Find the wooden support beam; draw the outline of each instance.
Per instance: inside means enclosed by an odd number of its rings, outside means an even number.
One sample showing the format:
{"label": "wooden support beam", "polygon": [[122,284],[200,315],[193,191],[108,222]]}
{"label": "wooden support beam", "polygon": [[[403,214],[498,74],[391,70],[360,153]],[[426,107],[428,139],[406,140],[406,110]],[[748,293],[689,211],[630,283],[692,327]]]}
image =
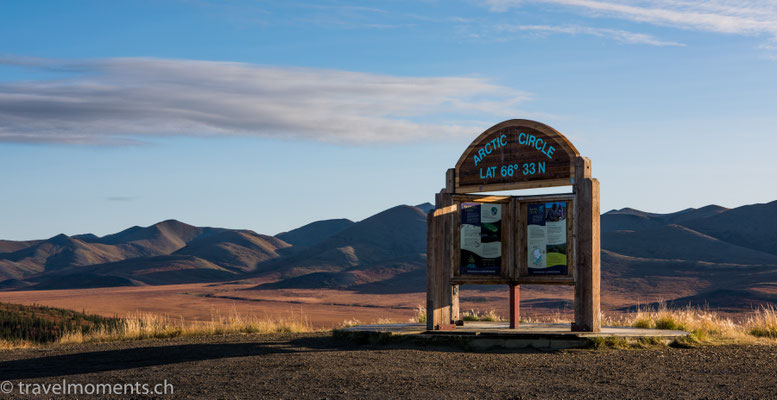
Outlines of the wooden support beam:
{"label": "wooden support beam", "polygon": [[454,204],[450,193],[440,193],[440,207],[428,214],[427,227],[427,330],[433,330],[452,323],[453,297],[451,281],[451,270],[452,246],[458,211]]}
{"label": "wooden support beam", "polygon": [[[434,326],[433,318],[435,303],[434,304],[435,293],[434,280],[436,265],[436,260],[438,256],[437,240],[436,236],[438,231],[437,224],[436,210],[433,210],[427,214],[427,255],[426,284],[427,288],[426,293],[426,302],[427,330],[433,330]],[[441,197],[438,193],[437,198]],[[439,200],[437,206],[439,208]]]}
{"label": "wooden support beam", "polygon": [[575,204],[576,213],[575,218],[577,229],[576,280],[575,293],[575,321],[572,327],[573,331],[597,332],[601,331],[600,290],[600,196],[598,180],[591,178],[591,164],[589,159],[582,157],[577,159],[575,184],[576,199]]}
{"label": "wooden support beam", "polygon": [[510,310],[509,308],[510,329],[518,329],[519,325],[520,317],[520,300],[519,293],[520,285],[511,284],[509,287],[509,300]]}
{"label": "wooden support beam", "polygon": [[451,168],[446,171],[446,182],[445,191],[452,194],[455,193],[455,169]]}
{"label": "wooden support beam", "polygon": [[460,320],[460,314],[459,291],[459,285],[453,284],[451,291],[451,321],[455,322]]}

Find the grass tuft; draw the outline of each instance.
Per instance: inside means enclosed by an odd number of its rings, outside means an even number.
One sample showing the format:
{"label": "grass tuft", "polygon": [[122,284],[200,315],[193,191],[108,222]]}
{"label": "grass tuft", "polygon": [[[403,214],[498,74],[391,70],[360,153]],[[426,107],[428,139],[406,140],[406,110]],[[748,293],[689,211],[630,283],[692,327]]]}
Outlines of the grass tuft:
{"label": "grass tuft", "polygon": [[749,334],[756,337],[777,339],[777,309],[773,306],[766,306],[753,311],[744,324]]}
{"label": "grass tuft", "polygon": [[421,305],[418,305],[415,310],[415,315],[413,319],[411,319],[411,322],[423,323],[427,322],[427,312],[426,308]]}
{"label": "grass tuft", "polygon": [[345,320],[341,322],[339,327],[342,328],[346,328],[360,325],[362,324],[360,320],[354,318],[354,319]]}
{"label": "grass tuft", "polygon": [[498,322],[505,321],[505,319],[498,315],[494,310],[490,310],[485,312],[481,312],[478,310],[469,310],[471,311],[466,311],[461,314],[462,321],[477,321]]}

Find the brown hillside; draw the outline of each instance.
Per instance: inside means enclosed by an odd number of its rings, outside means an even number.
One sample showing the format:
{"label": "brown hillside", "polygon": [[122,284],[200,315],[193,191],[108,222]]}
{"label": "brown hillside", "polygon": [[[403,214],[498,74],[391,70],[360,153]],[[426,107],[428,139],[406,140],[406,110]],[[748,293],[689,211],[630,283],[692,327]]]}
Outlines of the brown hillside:
{"label": "brown hillside", "polygon": [[777,255],[777,200],[766,204],[757,204],[744,206],[707,218],[690,221],[683,224],[690,228],[721,240],[741,246],[750,248]]}
{"label": "brown hillside", "polygon": [[766,264],[777,265],[777,256],[772,254],[746,248],[725,242],[679,225],[671,224],[655,228],[633,231],[604,232],[602,236],[602,247],[607,250],[626,255],[643,258],[654,258],[676,260],[683,260],[739,264]]}
{"label": "brown hillside", "polygon": [[317,244],[348,227],[355,223],[347,219],[331,219],[329,220],[317,221],[287,232],[280,233],[274,236],[282,240],[298,249],[310,247]]}
{"label": "brown hillside", "polygon": [[275,237],[260,234],[250,231],[225,230],[221,232],[191,241],[184,247],[174,253],[176,255],[192,255],[234,272],[250,272],[256,270],[258,264],[271,259],[280,257],[276,250],[289,247],[289,244]]}
{"label": "brown hillside", "polygon": [[262,273],[279,273],[286,278],[290,278],[315,272],[339,272],[350,269],[363,269],[372,266],[385,266],[399,259],[405,260],[409,257],[414,257],[421,267],[426,265],[423,256],[426,251],[426,214],[421,210],[413,206],[402,205],[384,211],[352,225],[314,246],[299,253],[272,262],[263,268]]}

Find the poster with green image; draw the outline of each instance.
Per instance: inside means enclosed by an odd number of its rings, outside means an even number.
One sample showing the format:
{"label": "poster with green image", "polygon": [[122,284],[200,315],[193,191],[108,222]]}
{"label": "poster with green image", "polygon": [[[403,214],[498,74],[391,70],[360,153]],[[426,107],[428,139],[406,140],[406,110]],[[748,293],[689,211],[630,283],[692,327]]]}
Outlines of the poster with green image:
{"label": "poster with green image", "polygon": [[564,275],[568,274],[567,259],[567,202],[554,202],[532,203],[527,205],[527,258],[529,275]]}

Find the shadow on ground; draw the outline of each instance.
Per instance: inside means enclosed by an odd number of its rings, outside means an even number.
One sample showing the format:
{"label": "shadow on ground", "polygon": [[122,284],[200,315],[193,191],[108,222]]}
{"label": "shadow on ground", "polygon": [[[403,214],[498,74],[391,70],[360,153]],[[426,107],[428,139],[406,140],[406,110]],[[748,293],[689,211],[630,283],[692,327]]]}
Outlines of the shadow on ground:
{"label": "shadow on ground", "polygon": [[[328,335],[316,335],[307,337],[297,337],[270,341],[258,335],[256,342],[246,341],[230,343],[201,343],[160,346],[138,347],[101,351],[90,351],[4,361],[0,361],[0,369],[3,379],[9,380],[54,377],[159,366],[188,362],[243,357],[264,356],[305,352],[330,352],[384,350],[410,350],[444,352],[467,352],[463,348],[447,346],[422,346],[412,343],[389,341],[391,342],[373,344],[333,337]],[[541,352],[533,349],[525,350],[505,350],[488,352],[513,353]]]}

